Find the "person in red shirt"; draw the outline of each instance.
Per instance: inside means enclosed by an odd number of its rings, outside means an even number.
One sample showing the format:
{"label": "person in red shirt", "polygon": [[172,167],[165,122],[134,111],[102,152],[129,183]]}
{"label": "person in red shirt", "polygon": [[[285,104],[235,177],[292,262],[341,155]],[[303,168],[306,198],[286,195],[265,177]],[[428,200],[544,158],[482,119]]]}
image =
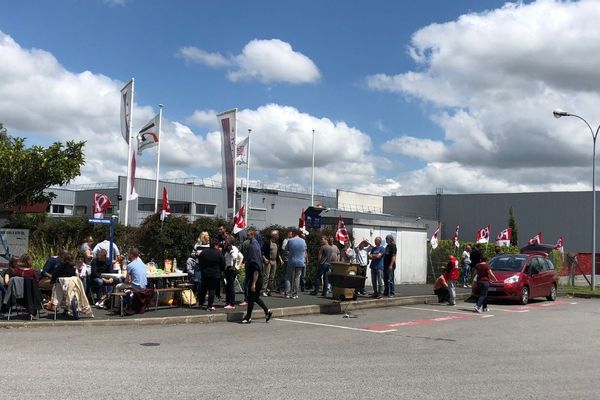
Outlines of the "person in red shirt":
{"label": "person in red shirt", "polygon": [[35,280],[36,284],[40,283],[39,282],[39,277],[36,271],[32,267],[32,261],[31,257],[27,254],[23,254],[19,259],[17,263],[15,268],[9,273],[11,278],[15,276],[26,278],[31,278]]}
{"label": "person in red shirt", "polygon": [[483,261],[475,266],[477,277],[477,283],[479,291],[479,297],[476,305],[474,309],[475,312],[480,313],[483,311],[488,311],[487,304],[487,296],[490,284],[490,280],[496,281],[497,279],[492,271],[490,266],[487,262],[487,257],[482,256],[481,261]]}
{"label": "person in red shirt", "polygon": [[451,307],[456,305],[456,284],[459,276],[458,261],[454,256],[450,255],[445,270],[444,277],[447,283],[449,292],[449,299],[448,303]]}

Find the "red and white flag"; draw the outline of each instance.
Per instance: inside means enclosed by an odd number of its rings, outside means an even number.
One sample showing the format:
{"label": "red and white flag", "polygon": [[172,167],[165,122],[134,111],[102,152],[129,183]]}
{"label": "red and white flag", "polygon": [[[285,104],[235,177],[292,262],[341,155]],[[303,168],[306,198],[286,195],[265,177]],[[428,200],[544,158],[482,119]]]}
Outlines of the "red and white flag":
{"label": "red and white flag", "polygon": [[235,234],[239,232],[245,228],[246,226],[246,222],[244,218],[244,205],[242,205],[234,217],[234,224],[232,232]]}
{"label": "red and white flag", "polygon": [[436,249],[438,246],[439,242],[440,224],[438,224],[438,226],[436,230],[433,234],[430,240],[430,242],[432,249]]}
{"label": "red and white flag", "polygon": [[452,240],[455,246],[455,247],[459,248],[460,247],[459,238],[459,230],[460,226],[458,225],[457,224]]}
{"label": "red and white flag", "polygon": [[490,225],[488,224],[485,228],[479,229],[477,231],[477,236],[476,243],[489,243],[490,233]]}
{"label": "red and white flag", "polygon": [[165,220],[166,216],[170,214],[171,213],[171,209],[168,197],[168,195],[166,187],[163,187],[163,194],[162,205],[160,215],[160,220],[163,221]]}
{"label": "red and white flag", "polygon": [[129,143],[131,132],[130,122],[131,120],[131,112],[133,91],[134,83],[133,78],[130,82],[121,89],[121,108],[120,112],[121,124],[121,129],[122,135],[125,141]]}
{"label": "red and white flag", "polygon": [[157,115],[149,121],[138,133],[138,142],[137,149],[138,155],[141,155],[144,150],[154,147],[158,145],[160,132],[159,131],[159,115]]}
{"label": "red and white flag", "polygon": [[309,233],[306,229],[306,223],[305,212],[303,208],[299,220],[298,228],[301,230],[304,235],[306,235]]}
{"label": "red and white flag", "polygon": [[338,224],[336,234],[336,240],[343,244],[344,243],[349,240],[349,235],[344,223],[344,222],[341,216],[339,216],[338,220]]}
{"label": "red and white flag", "polygon": [[236,154],[235,158],[236,164],[247,164],[248,162],[249,137],[249,136],[247,137],[237,144],[236,149]]}
{"label": "red and white flag", "polygon": [[131,161],[130,172],[128,177],[127,188],[127,193],[126,200],[128,201],[137,199],[138,195],[135,190],[135,182],[136,160],[136,155],[135,151],[131,151]]}
{"label": "red and white flag", "polygon": [[510,246],[510,244],[512,237],[512,227],[511,229],[510,227],[503,230],[497,235],[496,240],[496,244],[499,246]]}
{"label": "red and white flag", "polygon": [[111,204],[112,204],[110,200],[106,195],[95,192],[94,195],[94,203],[93,212],[94,218],[103,218],[104,213]]}
{"label": "red and white flag", "polygon": [[538,245],[542,243],[542,232],[539,232],[539,233],[530,239],[529,238],[528,244],[531,245]]}
{"label": "red and white flag", "polygon": [[556,243],[555,248],[556,249],[562,254],[564,254],[564,243],[563,236],[560,236]]}

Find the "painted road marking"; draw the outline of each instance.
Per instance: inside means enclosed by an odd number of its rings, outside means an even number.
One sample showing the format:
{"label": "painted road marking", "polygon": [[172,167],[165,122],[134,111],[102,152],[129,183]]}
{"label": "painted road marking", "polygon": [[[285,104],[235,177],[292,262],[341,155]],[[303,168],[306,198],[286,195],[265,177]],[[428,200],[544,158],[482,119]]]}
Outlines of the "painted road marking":
{"label": "painted road marking", "polygon": [[369,326],[365,328],[367,330],[380,332],[384,331],[388,331],[395,328],[409,326],[417,326],[450,321],[463,319],[472,318],[479,316],[479,314],[473,313],[462,313],[458,314],[441,317],[415,320],[393,323],[378,325]]}
{"label": "painted road marking", "polygon": [[523,306],[519,306],[507,309],[501,309],[501,310],[509,312],[528,312],[532,309],[541,308],[546,308],[561,305],[567,303],[560,301],[556,301],[554,302],[546,302],[540,303],[530,304]]}
{"label": "painted road marking", "polygon": [[398,308],[410,309],[415,310],[428,311],[441,313],[456,314],[465,314],[465,312],[463,311],[459,311],[441,310],[428,308],[422,307],[399,306],[398,306]]}
{"label": "painted road marking", "polygon": [[279,321],[295,323],[302,324],[340,329],[356,331],[374,333],[384,333],[395,332],[397,329],[379,330],[371,330],[363,328],[356,328],[344,326],[328,324],[305,321],[294,320],[279,318],[275,318],[274,321]]}

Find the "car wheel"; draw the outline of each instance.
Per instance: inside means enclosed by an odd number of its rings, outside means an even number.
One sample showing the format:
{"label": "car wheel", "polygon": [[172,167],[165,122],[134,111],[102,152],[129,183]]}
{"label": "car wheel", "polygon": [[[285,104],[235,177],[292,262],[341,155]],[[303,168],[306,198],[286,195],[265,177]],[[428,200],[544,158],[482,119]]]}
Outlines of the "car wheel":
{"label": "car wheel", "polygon": [[528,303],[529,299],[529,288],[526,286],[522,288],[520,297],[519,302],[520,304],[525,305]]}
{"label": "car wheel", "polygon": [[553,284],[551,287],[550,294],[545,298],[549,301],[555,301],[557,297],[557,290],[556,285]]}

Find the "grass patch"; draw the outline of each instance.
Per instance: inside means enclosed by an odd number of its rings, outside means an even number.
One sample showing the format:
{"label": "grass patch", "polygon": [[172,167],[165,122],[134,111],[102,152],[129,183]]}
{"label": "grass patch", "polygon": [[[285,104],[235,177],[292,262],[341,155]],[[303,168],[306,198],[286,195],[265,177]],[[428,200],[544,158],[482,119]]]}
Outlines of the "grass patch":
{"label": "grass patch", "polygon": [[568,294],[589,294],[600,295],[600,287],[597,286],[595,291],[592,291],[590,286],[576,286],[566,285],[562,285],[558,288],[562,291],[567,293]]}

